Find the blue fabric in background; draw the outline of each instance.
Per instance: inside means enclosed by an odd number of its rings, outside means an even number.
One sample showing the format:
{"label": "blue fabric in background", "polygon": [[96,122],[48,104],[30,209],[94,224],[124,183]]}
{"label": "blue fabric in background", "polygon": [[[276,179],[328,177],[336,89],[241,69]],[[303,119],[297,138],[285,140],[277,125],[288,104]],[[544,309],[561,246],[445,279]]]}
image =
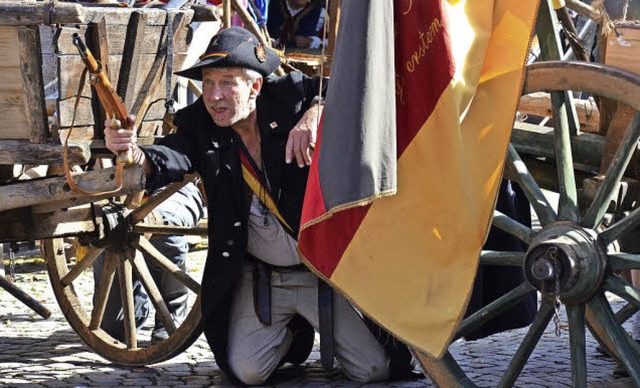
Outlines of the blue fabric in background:
{"label": "blue fabric in background", "polygon": [[268,18],[268,9],[270,0],[249,0],[248,9],[251,14],[256,21],[258,25],[266,25]]}

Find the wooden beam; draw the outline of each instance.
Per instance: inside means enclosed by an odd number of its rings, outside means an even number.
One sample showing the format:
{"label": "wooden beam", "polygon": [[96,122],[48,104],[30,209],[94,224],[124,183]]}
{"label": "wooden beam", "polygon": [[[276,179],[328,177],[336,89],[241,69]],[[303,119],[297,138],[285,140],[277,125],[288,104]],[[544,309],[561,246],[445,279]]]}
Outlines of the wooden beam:
{"label": "wooden beam", "polygon": [[[50,203],[56,201],[69,201],[73,203],[86,201],[90,202],[109,197],[128,194],[134,192],[143,190],[145,183],[145,175],[140,165],[134,165],[124,170],[122,188],[118,193],[114,194],[89,195],[85,196],[72,191],[69,187],[64,176],[59,176],[36,180],[21,181],[5,186],[0,186],[0,197],[4,199],[0,204],[0,211],[23,207]],[[113,190],[116,186],[115,181],[115,167],[101,170],[74,174],[78,186],[86,191],[95,192],[105,192]]]}
{"label": "wooden beam", "polygon": [[[550,94],[545,92],[538,92],[521,96],[518,108],[518,112],[522,113],[544,117],[552,117],[552,107]],[[581,127],[584,132],[595,133],[599,133],[600,117],[600,110],[591,96],[588,100],[580,99],[574,100],[576,110]]]}
{"label": "wooden beam", "polygon": [[53,212],[38,214],[32,214],[29,208],[24,208],[7,211],[0,214],[0,233],[4,242],[33,240],[49,238],[72,236],[76,236],[84,234],[90,234],[96,232],[96,223],[94,219],[94,213],[89,204],[81,206]]}
{"label": "wooden beam", "polygon": [[47,5],[50,3],[31,1],[24,1],[8,2],[2,1],[0,4],[0,25],[12,25],[17,26],[47,24],[60,24],[83,23],[85,19],[85,15],[84,8],[79,4],[74,4],[61,2],[51,3],[53,5]]}
{"label": "wooden beam", "polygon": [[32,143],[45,143],[49,137],[46,110],[43,87],[44,83],[42,73],[42,57],[40,49],[40,38],[38,27],[18,27],[18,38],[20,53],[20,64],[24,96],[25,111],[29,132],[29,138]]}
{"label": "wooden beam", "polygon": [[[524,123],[516,122],[511,135],[511,142],[519,153],[555,159],[554,144],[554,137],[553,128]],[[603,153],[605,141],[603,136],[587,133],[580,133],[579,135],[570,137],[573,151],[573,162],[596,167],[600,166],[600,161]]]}
{"label": "wooden beam", "polygon": [[[64,147],[62,145],[49,143],[43,144],[34,144],[24,140],[0,140],[0,164],[21,164],[44,165],[63,165],[63,151]],[[70,141],[68,149],[69,160],[71,165],[80,165],[85,164],[89,161],[91,154],[89,142],[75,141]]]}

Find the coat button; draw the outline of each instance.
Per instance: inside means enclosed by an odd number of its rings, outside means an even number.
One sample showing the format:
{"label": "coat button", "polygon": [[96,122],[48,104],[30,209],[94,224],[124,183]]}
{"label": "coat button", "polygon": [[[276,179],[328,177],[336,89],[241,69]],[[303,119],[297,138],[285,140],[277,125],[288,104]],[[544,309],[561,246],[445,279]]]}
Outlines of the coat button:
{"label": "coat button", "polygon": [[232,246],[234,243],[234,241],[232,240],[228,240],[227,243],[228,245]]}
{"label": "coat button", "polygon": [[222,256],[225,257],[230,257],[230,256],[229,252],[226,252],[226,251],[222,253]]}
{"label": "coat button", "polygon": [[235,222],[234,225],[236,227],[240,227],[241,225],[241,223],[239,222]]}

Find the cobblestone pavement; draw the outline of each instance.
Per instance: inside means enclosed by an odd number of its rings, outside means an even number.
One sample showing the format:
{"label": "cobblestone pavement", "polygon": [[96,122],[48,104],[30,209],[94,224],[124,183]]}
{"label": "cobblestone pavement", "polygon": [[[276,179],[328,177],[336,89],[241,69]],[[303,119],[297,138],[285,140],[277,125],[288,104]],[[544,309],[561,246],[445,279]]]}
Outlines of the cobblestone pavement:
{"label": "cobblestone pavement", "polygon": [[[201,336],[189,349],[171,360],[147,367],[119,367],[107,362],[82,343],[63,317],[57,304],[43,266],[32,264],[16,268],[16,284],[40,301],[54,313],[45,321],[0,288],[0,386],[20,386],[25,385],[55,387],[122,386],[175,386],[180,385],[203,386],[229,386],[214,362],[205,339]],[[452,353],[473,380],[480,385],[495,386],[524,335],[524,330],[515,330],[472,342],[460,342],[451,347]],[[553,324],[550,324],[517,383],[520,387],[561,387],[571,385],[568,342],[568,332],[563,325],[561,337],[555,337]],[[339,369],[326,373],[319,364],[319,353],[317,345],[309,361],[299,367],[284,367],[269,386],[286,387],[427,387],[434,386],[427,377],[411,381],[400,381],[377,384],[362,384],[348,381]],[[631,386],[627,380],[614,380],[615,363],[595,352],[595,341],[589,336],[587,340],[588,376],[590,387],[614,387]],[[203,264],[204,251],[192,253],[189,265],[195,268]],[[91,293],[91,290],[79,288],[78,292]]]}

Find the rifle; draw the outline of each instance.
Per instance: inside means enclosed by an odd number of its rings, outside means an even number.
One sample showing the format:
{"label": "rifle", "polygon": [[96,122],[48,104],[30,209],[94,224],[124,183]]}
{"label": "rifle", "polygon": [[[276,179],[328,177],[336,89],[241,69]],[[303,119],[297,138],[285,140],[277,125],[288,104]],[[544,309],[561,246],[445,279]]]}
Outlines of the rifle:
{"label": "rifle", "polygon": [[[81,57],[86,67],[90,74],[90,82],[95,88],[98,98],[105,111],[107,118],[115,118],[121,123],[127,123],[127,112],[121,98],[117,95],[106,74],[100,65],[82,40],[78,33],[74,33],[72,37],[73,44],[78,48]],[[120,151],[115,159],[117,164],[123,163],[129,165],[134,163],[132,151]],[[112,128],[115,129],[119,128],[119,123],[112,121]]]}

